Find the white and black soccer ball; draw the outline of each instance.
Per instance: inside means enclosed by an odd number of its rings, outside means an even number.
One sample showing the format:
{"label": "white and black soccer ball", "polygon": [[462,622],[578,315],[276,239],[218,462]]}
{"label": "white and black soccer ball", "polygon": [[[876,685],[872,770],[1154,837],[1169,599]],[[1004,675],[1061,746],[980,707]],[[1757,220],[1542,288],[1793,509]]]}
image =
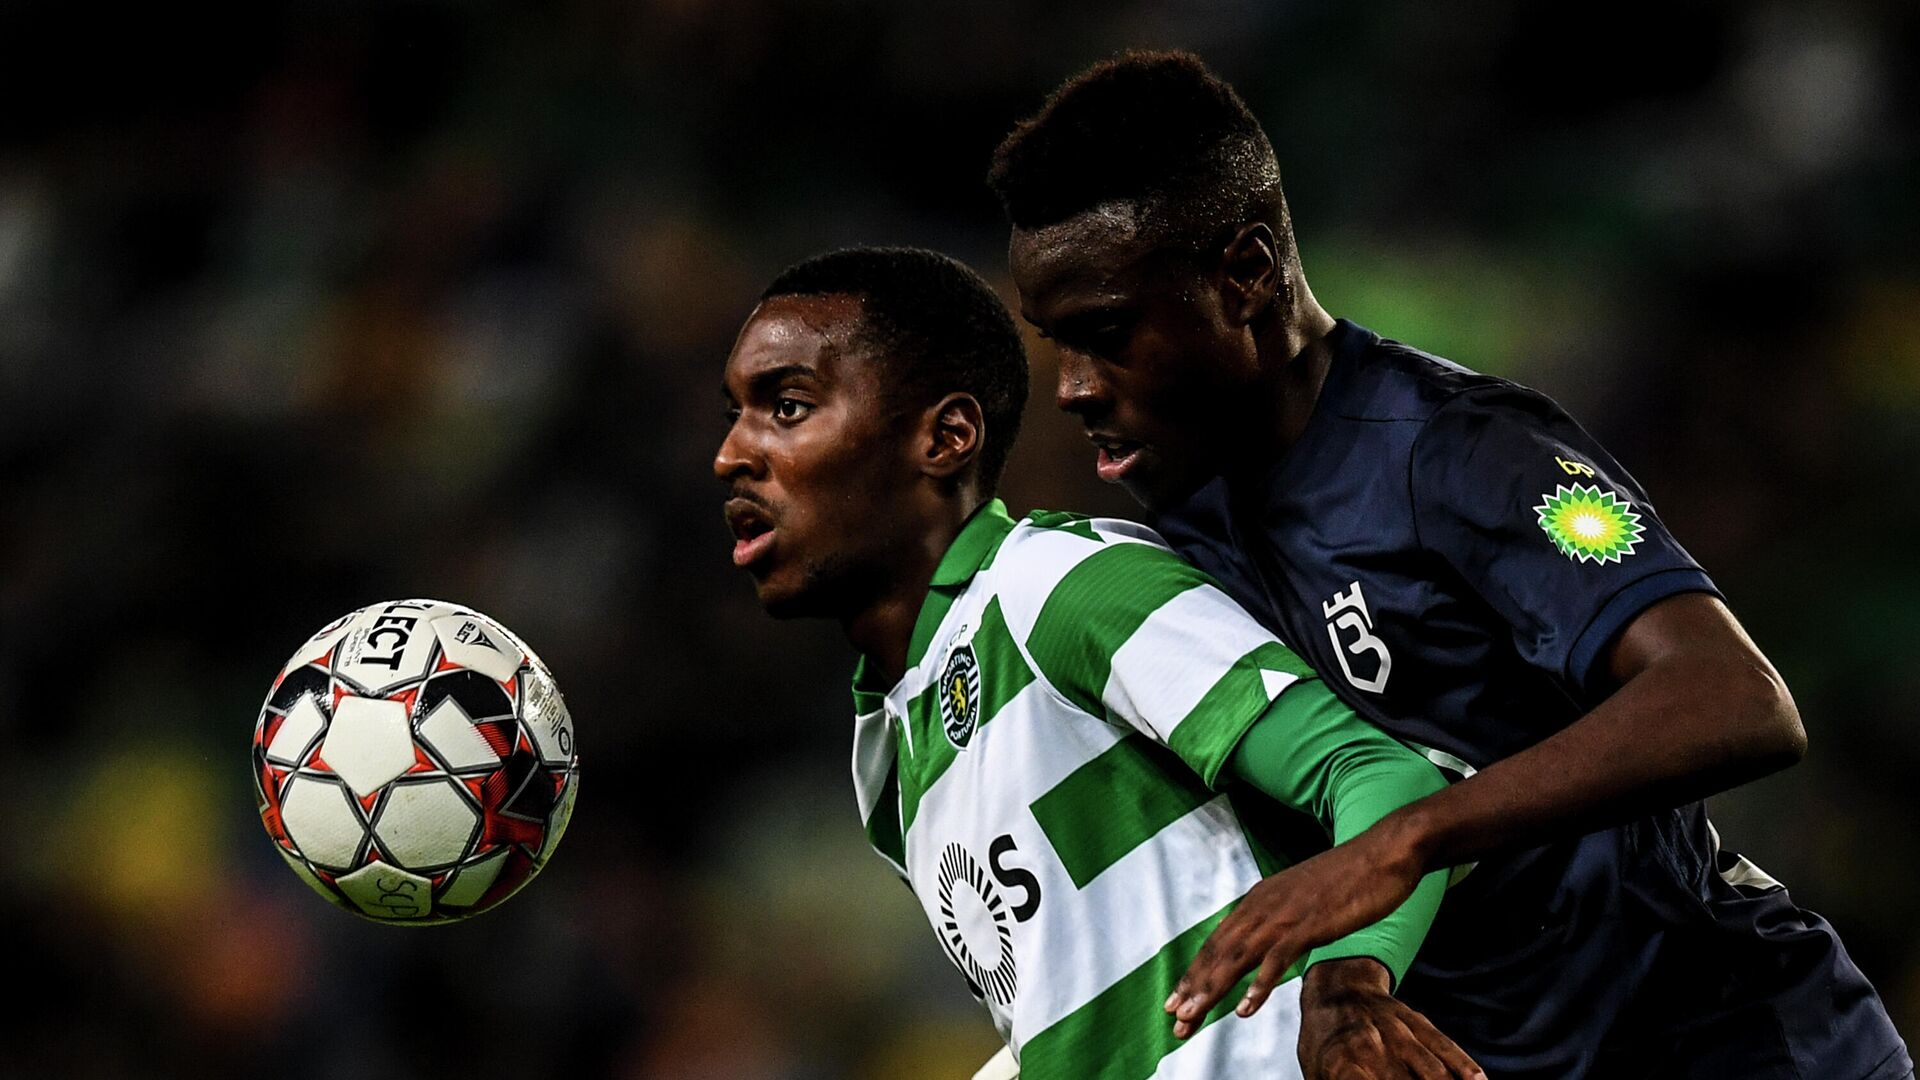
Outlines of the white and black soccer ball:
{"label": "white and black soccer ball", "polygon": [[354,611],[319,631],[293,655],[275,680],[255,726],[251,762],[261,818],[278,851],[309,886],[345,909],[378,921],[421,924],[459,920],[493,907],[525,885],[546,863],[569,822],[579,784],[573,722],[546,666],[521,640],[488,617],[456,604],[418,599],[379,603]]}

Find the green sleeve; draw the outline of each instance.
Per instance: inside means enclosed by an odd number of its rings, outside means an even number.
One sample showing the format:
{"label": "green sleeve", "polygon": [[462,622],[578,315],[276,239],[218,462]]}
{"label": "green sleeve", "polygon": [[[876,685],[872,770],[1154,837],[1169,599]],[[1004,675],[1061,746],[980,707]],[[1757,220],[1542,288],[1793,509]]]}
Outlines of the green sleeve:
{"label": "green sleeve", "polygon": [[[1233,774],[1259,791],[1292,808],[1314,815],[1328,829],[1336,844],[1346,842],[1398,808],[1445,787],[1445,780],[1430,762],[1360,718],[1336,698],[1323,682],[1313,678],[1289,686],[1243,736],[1227,764]],[[1383,963],[1397,988],[1437,913],[1447,879],[1445,870],[1426,875],[1406,902],[1382,921],[1309,952],[1304,964],[1365,955]]]}

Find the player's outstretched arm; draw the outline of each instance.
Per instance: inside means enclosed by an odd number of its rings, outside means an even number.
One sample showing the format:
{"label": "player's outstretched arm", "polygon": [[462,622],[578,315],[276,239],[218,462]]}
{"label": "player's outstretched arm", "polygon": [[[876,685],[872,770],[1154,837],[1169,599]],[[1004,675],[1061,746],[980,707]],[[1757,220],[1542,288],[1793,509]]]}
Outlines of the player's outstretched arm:
{"label": "player's outstretched arm", "polygon": [[[1241,905],[1271,928],[1272,952],[1295,955],[1368,926],[1404,903],[1427,872],[1562,835],[1575,835],[1698,799],[1795,763],[1805,752],[1805,735],[1790,696],[1777,674],[1717,598],[1694,592],[1663,600],[1633,619],[1605,658],[1619,689],[1588,715],[1546,740],[1388,815],[1358,836],[1266,880]],[[1216,951],[1197,960],[1188,977],[1194,987],[1214,989],[1233,971],[1233,958]]]}
{"label": "player's outstretched arm", "polygon": [[[1439,907],[1446,875],[1436,872],[1419,882],[1409,898],[1382,919],[1308,954],[1299,1055],[1308,1078],[1356,1075],[1478,1076],[1477,1065],[1431,1024],[1392,996],[1393,986],[1410,965]],[[1339,843],[1354,837],[1388,813],[1446,786],[1438,771],[1420,756],[1359,719],[1318,680],[1306,680],[1286,689],[1239,743],[1227,765],[1235,776],[1284,805],[1316,815]],[[1287,930],[1294,916],[1268,902],[1268,882],[1255,887],[1214,931],[1167,1004],[1178,1037],[1190,1035],[1249,969],[1258,969],[1235,1010],[1243,1017],[1252,1015],[1302,954]]]}
{"label": "player's outstretched arm", "polygon": [[[1407,475],[1413,523],[1423,546],[1444,561],[1506,623],[1519,657],[1597,706],[1540,743],[1485,767],[1474,777],[1385,821],[1368,840],[1385,863],[1404,858],[1417,867],[1454,865],[1560,836],[1574,836],[1690,802],[1794,764],[1805,752],[1805,735],[1796,708],[1779,676],[1716,595],[1713,584],[1665,527],[1637,484],[1611,456],[1553,402],[1521,387],[1491,386],[1459,394],[1434,414],[1415,441]],[[1522,728],[1539,717],[1488,717]]]}
{"label": "player's outstretched arm", "polygon": [[1557,734],[1382,822],[1382,847],[1401,849],[1422,866],[1453,865],[1563,835],[1576,835],[1704,798],[1790,766],[1803,759],[1808,741],[1798,711],[1782,679],[1721,601],[1702,592],[1669,597],[1633,619],[1605,658],[1609,675],[1619,688],[1595,710]]}

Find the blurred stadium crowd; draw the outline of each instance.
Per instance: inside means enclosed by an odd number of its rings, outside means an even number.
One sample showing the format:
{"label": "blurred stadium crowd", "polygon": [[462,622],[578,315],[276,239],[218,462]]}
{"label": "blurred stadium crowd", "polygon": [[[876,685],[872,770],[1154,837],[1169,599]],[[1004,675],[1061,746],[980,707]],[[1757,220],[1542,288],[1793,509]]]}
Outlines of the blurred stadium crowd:
{"label": "blurred stadium crowd", "polygon": [[[0,10],[0,725],[0,944],[15,1002],[0,1017],[0,1076],[599,1076],[745,1080],[964,1078],[996,1042],[903,890],[862,846],[847,775],[850,655],[830,626],[769,622],[731,565],[709,461],[722,431],[718,368],[759,287],[785,263],[832,245],[905,241],[952,251],[1004,284],[1003,227],[980,177],[998,136],[1082,64],[1131,45],[1196,47],[1240,88],[1268,125],[1283,164],[1309,279],[1334,314],[1558,395],[1632,468],[1790,682],[1813,738],[1804,766],[1714,802],[1721,833],[1835,923],[1910,1038],[1920,1031],[1919,787],[1920,613],[1920,133],[1920,12],[1899,2],[1611,4],[1570,36],[1566,10],[1527,4],[1076,3],[688,0],[160,6],[130,13],[23,0]],[[585,795],[551,870],[509,906],[469,924],[418,933],[362,924],[313,898],[268,849],[245,778],[249,729],[271,674],[305,635],[353,606],[417,594],[474,604],[529,639],[555,670],[580,726]],[[1131,513],[1050,401],[1051,356],[1036,341],[1035,404],[1007,483],[1010,503]]]}

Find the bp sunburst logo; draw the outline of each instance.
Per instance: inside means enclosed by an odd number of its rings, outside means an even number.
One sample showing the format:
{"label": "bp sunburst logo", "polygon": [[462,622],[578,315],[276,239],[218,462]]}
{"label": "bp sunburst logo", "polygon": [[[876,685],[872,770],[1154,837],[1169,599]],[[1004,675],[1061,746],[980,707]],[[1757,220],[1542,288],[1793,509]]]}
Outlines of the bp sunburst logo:
{"label": "bp sunburst logo", "polygon": [[1645,530],[1631,504],[1614,493],[1592,485],[1558,485],[1556,491],[1535,508],[1539,515],[1538,523],[1561,552],[1575,561],[1616,562],[1633,553]]}

